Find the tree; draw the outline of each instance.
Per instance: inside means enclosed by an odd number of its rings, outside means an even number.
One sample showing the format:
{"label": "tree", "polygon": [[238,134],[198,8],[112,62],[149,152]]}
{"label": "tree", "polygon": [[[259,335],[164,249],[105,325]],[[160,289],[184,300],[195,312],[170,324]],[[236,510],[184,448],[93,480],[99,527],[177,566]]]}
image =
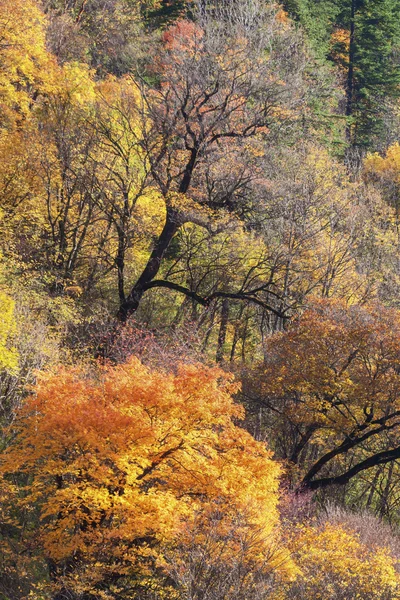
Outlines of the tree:
{"label": "tree", "polygon": [[364,160],[364,175],[366,180],[375,184],[383,191],[384,197],[387,202],[394,207],[398,216],[400,210],[399,201],[400,167],[400,144],[396,142],[388,147],[383,156],[377,153],[369,153]]}
{"label": "tree", "polygon": [[46,72],[50,61],[45,46],[44,17],[35,0],[17,0],[11,3],[6,0],[0,0],[0,54],[1,58],[0,75],[0,104],[2,113],[0,123],[0,128],[13,126],[17,121],[21,121],[29,114],[31,103],[40,90],[43,82],[46,78]]}
{"label": "tree", "polygon": [[93,230],[99,216],[95,209],[94,170],[90,157],[95,140],[95,133],[87,126],[88,118],[94,112],[95,86],[89,70],[85,65],[71,63],[55,69],[51,83],[46,89],[37,111],[37,119],[35,123],[38,132],[30,132],[30,136],[36,135],[36,174],[40,182],[40,188],[36,198],[37,205],[42,208],[45,218],[41,248],[45,253],[45,258],[49,268],[52,288],[60,291],[77,280],[81,285],[90,268],[91,248],[96,245],[96,234]]}
{"label": "tree", "polygon": [[[233,9],[222,8],[204,16],[198,23],[180,22],[165,32],[164,43],[156,69],[157,87],[150,88],[144,81],[141,86],[141,104],[137,107],[142,126],[142,144],[151,177],[165,204],[166,216],[162,230],[155,240],[148,262],[120,307],[119,316],[123,321],[137,309],[145,292],[155,287],[166,287],[187,295],[205,306],[216,296],[204,298],[182,285],[157,278],[164,256],[174,237],[184,223],[191,222],[210,229],[213,222],[228,214],[242,218],[250,212],[252,195],[251,188],[259,172],[257,160],[257,144],[274,136],[294,117],[302,96],[302,75],[306,59],[300,39],[291,29],[289,23],[280,21],[274,8],[240,2]],[[257,298],[257,292],[232,290],[231,295],[248,301],[263,302],[261,289]],[[248,10],[253,10],[252,19],[248,19]]]}
{"label": "tree", "polygon": [[326,297],[334,296],[352,300],[364,300],[371,293],[357,261],[357,240],[366,228],[364,198],[357,199],[357,185],[350,182],[343,166],[333,159],[325,149],[315,144],[302,142],[290,149],[282,148],[266,154],[263,187],[261,194],[260,212],[258,216],[266,246],[277,258],[274,267],[276,289],[289,305],[301,304],[310,295]]}
{"label": "tree", "polygon": [[[95,206],[94,173],[95,164],[90,160],[90,151],[94,144],[95,134],[88,126],[88,116],[94,109],[95,87],[88,67],[74,63],[62,66],[53,65],[28,121],[1,139],[0,150],[3,160],[0,176],[0,204],[4,212],[2,240],[5,255],[14,257],[24,271],[35,272],[41,271],[40,280],[54,293],[62,293],[68,286],[77,285],[83,288],[93,268],[93,250],[101,248],[103,233],[94,227],[99,220],[99,212]],[[97,257],[96,270],[102,265]]]}
{"label": "tree", "polygon": [[248,533],[257,532],[259,542],[249,549],[249,560],[262,560],[265,568],[280,571],[278,556],[286,556],[282,570],[289,568],[290,562],[279,542],[277,503],[280,466],[272,461],[270,452],[233,422],[243,418],[243,408],[233,403],[231,395],[239,387],[222,371],[194,365],[181,366],[175,374],[149,370],[135,358],[115,368],[102,369],[93,380],[73,369],[44,374],[35,390],[20,411],[14,442],[1,458],[2,474],[26,474],[19,504],[20,510],[38,510],[39,518],[34,536],[43,555],[48,560],[51,578],[58,589],[65,588],[76,594],[104,594],[108,597],[132,597],[132,592],[157,582],[157,561],[162,560],[163,548],[179,535],[181,527],[189,527],[196,514],[224,515],[222,526],[226,527],[241,515]]}
{"label": "tree", "polygon": [[341,3],[338,24],[343,24],[349,36],[346,45],[347,55],[344,65],[346,69],[346,105],[345,114],[354,122],[348,126],[348,139],[354,145],[368,145],[373,135],[377,133],[381,124],[382,114],[381,106],[385,98],[399,96],[400,71],[393,54],[399,42],[398,16],[400,8],[398,0],[346,0]]}
{"label": "tree", "polygon": [[97,145],[92,157],[96,172],[95,182],[96,202],[106,224],[105,229],[111,232],[111,243],[105,244],[105,250],[109,255],[110,266],[117,270],[119,305],[126,301],[126,269],[131,263],[131,268],[138,269],[140,251],[149,251],[149,241],[162,226],[163,212],[162,201],[158,201],[158,194],[150,184],[148,173],[148,166],[142,146],[143,134],[141,128],[142,124],[138,118],[137,108],[141,103],[140,91],[131,78],[116,79],[109,77],[97,86],[96,111],[92,124],[93,130],[97,135]]}
{"label": "tree", "polygon": [[265,406],[274,432],[276,447],[280,455],[297,466],[298,486],[314,490],[331,485],[344,485],[364,470],[396,460],[400,454],[399,438],[400,418],[400,382],[399,369],[400,351],[399,342],[400,324],[398,312],[376,303],[366,307],[354,305],[349,307],[337,300],[320,300],[313,303],[286,332],[277,334],[267,340],[265,364],[259,366],[257,384],[260,388],[258,406]]}
{"label": "tree", "polygon": [[163,561],[166,571],[173,582],[181,599],[203,600],[207,598],[237,600],[244,597],[255,599],[262,597],[270,598],[274,596],[274,591],[285,582],[293,580],[299,571],[291,562],[287,553],[274,546],[263,556],[256,556],[257,550],[264,552],[265,543],[262,530],[248,526],[245,512],[227,519],[216,504],[208,513],[196,512],[194,519],[181,530],[179,538],[167,548]]}
{"label": "tree", "polygon": [[354,530],[328,521],[320,524],[300,526],[293,536],[291,549],[302,567],[302,574],[295,582],[287,585],[283,597],[298,600],[307,600],[311,597],[320,597],[321,591],[325,600],[355,600],[359,598],[366,600],[394,600],[399,597],[400,581],[396,568],[397,558],[388,548],[381,546],[375,539],[372,546],[363,542]]}
{"label": "tree", "polygon": [[320,56],[326,58],[330,49],[330,37],[333,26],[336,21],[340,8],[338,0],[321,0],[317,3],[307,0],[284,0],[282,4],[289,14],[295,21],[300,23],[307,33],[308,38],[315,52]]}
{"label": "tree", "polygon": [[143,49],[142,44],[146,42],[142,31],[143,27],[142,18],[147,10],[156,8],[159,0],[67,0],[43,0],[44,9],[48,17],[47,38],[50,50],[61,62],[74,61],[87,62],[102,78],[109,73],[120,76],[132,70],[137,63],[139,58],[143,57]]}
{"label": "tree", "polygon": [[[328,152],[315,143],[302,141],[288,148],[282,146],[264,149],[262,159],[263,172],[252,191],[253,204],[244,222],[230,215],[218,230],[208,230],[189,222],[180,228],[164,258],[161,273],[164,280],[193,291],[200,298],[215,297],[215,301],[205,311],[202,305],[189,297],[184,300],[179,292],[169,294],[153,293],[140,312],[156,328],[160,322],[176,325],[187,319],[203,338],[205,349],[222,360],[252,362],[262,357],[262,340],[273,332],[286,326],[289,317],[306,302],[309,296],[340,297],[352,302],[362,302],[375,296],[384,266],[376,259],[392,247],[393,230],[384,225],[383,219],[389,216],[381,199],[366,193],[364,185],[350,183],[344,167],[330,157]],[[244,302],[230,292],[235,289],[240,290],[243,299],[250,290],[261,290],[264,303]],[[277,315],[268,306],[279,309]],[[382,221],[377,216],[383,208]]]}
{"label": "tree", "polygon": [[10,297],[7,294],[0,290],[0,309],[2,316],[0,324],[0,370],[6,370],[12,372],[16,372],[18,365],[18,354],[15,348],[9,343],[15,330],[14,311],[14,303]]}
{"label": "tree", "polygon": [[348,118],[347,133],[347,140],[352,146],[371,147],[377,140],[377,136],[382,130],[389,99],[399,97],[400,72],[396,55],[400,40],[399,33],[398,18],[400,7],[398,0],[322,0],[317,3],[309,0],[287,0],[284,4],[291,15],[303,25],[316,52],[332,60],[338,66],[346,96],[344,112]]}

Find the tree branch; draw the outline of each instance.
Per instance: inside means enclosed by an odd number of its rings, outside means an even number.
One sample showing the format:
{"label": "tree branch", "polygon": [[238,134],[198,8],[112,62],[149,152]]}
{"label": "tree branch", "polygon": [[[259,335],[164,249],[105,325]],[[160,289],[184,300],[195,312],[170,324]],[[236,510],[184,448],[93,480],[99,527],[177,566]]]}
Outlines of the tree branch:
{"label": "tree branch", "polygon": [[224,298],[245,301],[254,303],[271,312],[277,316],[286,320],[290,318],[285,313],[285,312],[275,308],[268,303],[254,295],[252,291],[246,292],[240,292],[236,293],[232,292],[226,292],[218,291],[204,297],[189,289],[179,284],[173,282],[162,280],[153,280],[145,285],[145,291],[157,287],[161,287],[173,290],[186,295],[194,300],[198,303],[204,306],[209,306],[213,300],[220,298]]}
{"label": "tree branch", "polygon": [[170,448],[154,459],[150,465],[146,467],[140,475],[136,478],[138,482],[148,475],[164,460],[170,456],[174,453],[183,448],[184,443],[182,439],[177,446]]}
{"label": "tree branch", "polygon": [[354,476],[363,471],[373,467],[391,462],[400,458],[400,446],[393,449],[380,452],[362,461],[340,475],[323,478],[311,481],[303,481],[302,486],[303,489],[316,490],[332,485],[343,485],[349,482]]}

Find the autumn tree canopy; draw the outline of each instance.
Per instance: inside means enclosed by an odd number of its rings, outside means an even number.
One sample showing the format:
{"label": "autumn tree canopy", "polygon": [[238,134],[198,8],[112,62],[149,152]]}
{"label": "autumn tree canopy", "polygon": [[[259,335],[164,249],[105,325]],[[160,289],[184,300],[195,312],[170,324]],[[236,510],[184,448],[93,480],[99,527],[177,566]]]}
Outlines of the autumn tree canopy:
{"label": "autumn tree canopy", "polygon": [[300,466],[303,474],[299,485],[314,489],[333,484],[344,484],[362,471],[396,459],[400,452],[399,443],[400,387],[399,366],[400,354],[399,341],[400,325],[397,312],[376,304],[364,307],[354,306],[346,307],[344,302],[321,300],[316,302],[285,332],[276,334],[269,339],[266,359],[260,367],[262,383],[258,398],[281,430],[277,440],[279,450],[288,460]]}
{"label": "autumn tree canopy", "polygon": [[28,510],[38,507],[37,542],[50,562],[52,578],[58,583],[77,591],[130,589],[144,584],[162,558],[163,546],[178,535],[181,527],[188,527],[194,514],[223,514],[225,528],[232,519],[241,518],[246,529],[257,533],[258,541],[249,552],[270,557],[263,567],[267,570],[290,568],[290,560],[279,544],[277,503],[279,467],[264,446],[235,424],[235,420],[243,418],[243,409],[234,403],[230,395],[238,388],[221,370],[191,365],[181,366],[175,375],[152,371],[133,359],[127,364],[103,370],[92,380],[75,371],[62,371],[42,377],[34,396],[27,400],[18,418],[17,436],[2,458],[2,474],[25,473],[30,476],[21,499],[21,509]]}
{"label": "autumn tree canopy", "polygon": [[400,449],[400,210],[399,0],[0,0],[0,546],[0,598],[11,600],[270,600],[307,600],[311,597],[335,600],[399,600]]}

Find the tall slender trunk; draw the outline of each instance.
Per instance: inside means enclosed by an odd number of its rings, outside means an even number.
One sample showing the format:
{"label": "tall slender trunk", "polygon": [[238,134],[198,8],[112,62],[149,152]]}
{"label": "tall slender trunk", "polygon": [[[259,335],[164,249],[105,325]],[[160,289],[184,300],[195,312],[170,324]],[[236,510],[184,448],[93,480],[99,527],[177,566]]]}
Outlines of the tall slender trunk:
{"label": "tall slender trunk", "polygon": [[229,304],[228,299],[224,299],[222,303],[221,312],[221,318],[219,331],[217,344],[216,361],[221,362],[223,361],[224,353],[224,347],[226,339],[227,328],[229,316]]}
{"label": "tall slender trunk", "polygon": [[118,290],[120,305],[122,306],[126,299],[125,295],[124,284],[125,255],[125,234],[123,230],[119,229],[118,232],[118,246],[117,255],[115,259],[116,264],[117,268],[118,286]]}
{"label": "tall slender trunk", "polygon": [[[350,34],[349,46],[347,78],[346,85],[346,116],[351,118],[354,108],[354,72],[355,38],[355,26],[356,0],[351,0]],[[352,128],[349,122],[346,127],[346,137],[348,142],[352,142]]]}
{"label": "tall slender trunk", "polygon": [[371,508],[374,495],[378,481],[382,471],[382,467],[381,466],[376,469],[372,482],[370,483],[370,487],[369,494],[368,494],[365,506],[366,510]]}
{"label": "tall slender trunk", "polygon": [[385,487],[383,489],[379,504],[379,513],[382,519],[389,516],[389,500],[392,482],[393,473],[394,467],[394,462],[391,462],[388,469]]}
{"label": "tall slender trunk", "polygon": [[244,310],[244,304],[241,304],[238,317],[237,316],[236,321],[234,329],[234,333],[231,350],[230,355],[230,362],[233,362],[235,357],[236,348],[239,341],[240,335],[240,326],[241,320]]}

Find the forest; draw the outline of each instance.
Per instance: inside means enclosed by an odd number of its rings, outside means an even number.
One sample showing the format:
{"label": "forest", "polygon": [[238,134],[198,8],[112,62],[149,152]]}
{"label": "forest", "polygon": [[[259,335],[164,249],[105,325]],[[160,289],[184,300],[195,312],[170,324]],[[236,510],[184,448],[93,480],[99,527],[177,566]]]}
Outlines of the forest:
{"label": "forest", "polygon": [[400,0],[166,0],[0,0],[0,600],[400,600]]}

